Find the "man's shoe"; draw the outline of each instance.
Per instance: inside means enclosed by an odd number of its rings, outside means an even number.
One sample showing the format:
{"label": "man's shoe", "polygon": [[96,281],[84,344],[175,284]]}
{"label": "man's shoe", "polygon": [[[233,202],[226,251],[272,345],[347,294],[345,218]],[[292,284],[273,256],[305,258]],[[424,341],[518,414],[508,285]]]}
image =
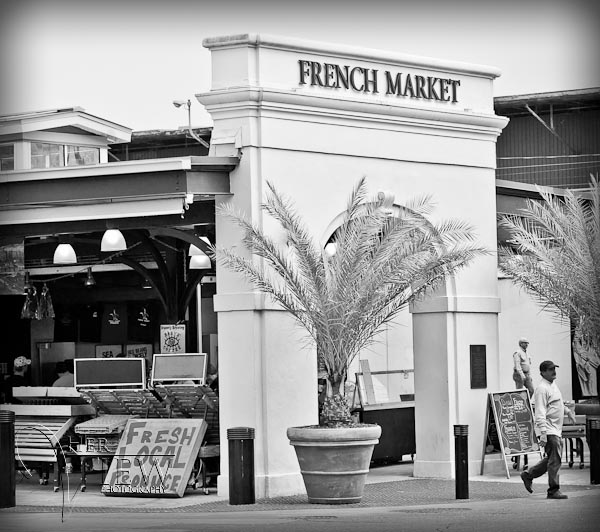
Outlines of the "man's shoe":
{"label": "man's shoe", "polygon": [[532,479],[530,479],[525,471],[523,471],[520,476],[524,484],[525,488],[529,493],[533,493],[532,486]]}
{"label": "man's shoe", "polygon": [[568,497],[565,493],[564,495],[560,490],[558,490],[552,493],[548,493],[547,498],[548,499],[568,499]]}

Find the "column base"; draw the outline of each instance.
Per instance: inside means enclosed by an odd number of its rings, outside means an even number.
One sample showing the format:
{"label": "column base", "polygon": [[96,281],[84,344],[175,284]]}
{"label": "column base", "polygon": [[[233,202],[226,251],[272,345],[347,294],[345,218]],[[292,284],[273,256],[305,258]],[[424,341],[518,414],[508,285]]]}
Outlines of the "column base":
{"label": "column base", "polygon": [[417,478],[428,478],[449,479],[454,478],[454,463],[450,461],[433,461],[419,460],[415,457],[413,473],[413,476]]}
{"label": "column base", "polygon": [[[276,475],[257,475],[255,478],[255,493],[256,499],[272,498],[282,496],[305,495],[306,491],[301,473],[295,473]],[[218,476],[217,491],[217,495],[225,497],[229,497],[229,479],[222,475]]]}

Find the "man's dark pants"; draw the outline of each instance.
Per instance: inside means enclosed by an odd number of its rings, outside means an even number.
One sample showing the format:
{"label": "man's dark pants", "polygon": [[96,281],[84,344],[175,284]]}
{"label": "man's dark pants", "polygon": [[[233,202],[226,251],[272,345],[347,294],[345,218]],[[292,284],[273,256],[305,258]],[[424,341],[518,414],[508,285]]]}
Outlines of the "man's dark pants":
{"label": "man's dark pants", "polygon": [[548,494],[551,495],[560,489],[559,480],[559,470],[561,466],[562,444],[562,438],[554,435],[548,435],[545,447],[545,457],[540,461],[525,472],[524,475],[531,480],[541,476],[547,472],[549,485]]}

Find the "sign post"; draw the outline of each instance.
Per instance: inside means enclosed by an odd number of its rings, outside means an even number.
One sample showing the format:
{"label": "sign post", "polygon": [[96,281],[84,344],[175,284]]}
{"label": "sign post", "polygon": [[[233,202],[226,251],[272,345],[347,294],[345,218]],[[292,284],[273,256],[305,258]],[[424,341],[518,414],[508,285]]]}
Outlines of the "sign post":
{"label": "sign post", "polygon": [[[510,478],[508,460],[512,457],[538,452],[542,458],[542,453],[535,434],[533,410],[527,390],[513,390],[515,391],[489,393],[486,407],[486,417],[483,448],[480,474],[483,474],[485,455],[498,450],[502,453],[507,477]],[[493,451],[488,451],[488,446],[493,447]]]}

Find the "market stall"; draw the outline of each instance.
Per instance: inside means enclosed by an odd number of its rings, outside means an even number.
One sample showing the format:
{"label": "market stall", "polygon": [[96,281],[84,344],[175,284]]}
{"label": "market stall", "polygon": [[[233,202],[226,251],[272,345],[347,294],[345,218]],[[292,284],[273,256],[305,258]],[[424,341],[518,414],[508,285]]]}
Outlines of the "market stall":
{"label": "market stall", "polygon": [[[78,391],[93,407],[98,417],[76,426],[74,431],[83,439],[73,451],[88,467],[82,467],[82,486],[85,491],[87,471],[91,470],[108,471],[102,490],[107,495],[148,495],[147,491],[120,481],[131,476],[123,472],[124,462],[138,466],[148,460],[148,456],[132,456],[131,453],[144,452],[143,440],[133,451],[129,448],[132,444],[126,432],[135,433],[135,423],[142,422],[148,425],[143,431],[145,439],[155,438],[155,446],[164,442],[162,434],[171,431],[173,440],[177,440],[176,434],[185,424],[198,442],[198,447],[185,448],[188,458],[182,463],[183,444],[165,447],[171,453],[163,466],[169,469],[179,466],[185,466],[178,476],[178,484],[162,491],[150,491],[154,495],[182,495],[186,486],[202,487],[207,494],[207,476],[218,475],[218,465],[207,472],[207,460],[219,457],[218,400],[214,391],[204,384],[206,369],[206,354],[154,355],[152,374],[149,388],[146,383],[145,359],[80,359],[75,361],[75,383]],[[143,473],[144,483],[150,480]]]}

